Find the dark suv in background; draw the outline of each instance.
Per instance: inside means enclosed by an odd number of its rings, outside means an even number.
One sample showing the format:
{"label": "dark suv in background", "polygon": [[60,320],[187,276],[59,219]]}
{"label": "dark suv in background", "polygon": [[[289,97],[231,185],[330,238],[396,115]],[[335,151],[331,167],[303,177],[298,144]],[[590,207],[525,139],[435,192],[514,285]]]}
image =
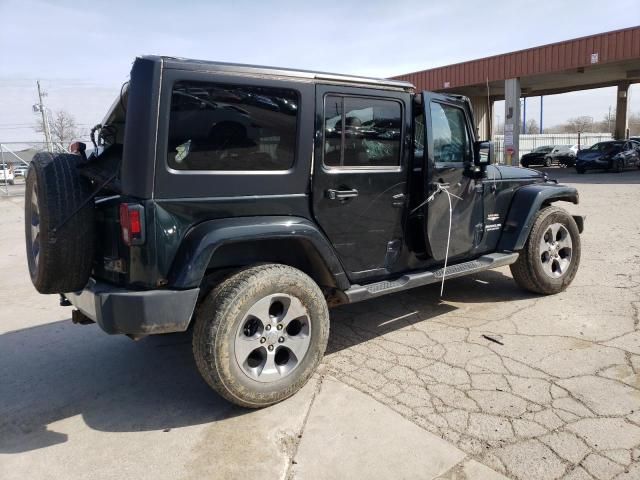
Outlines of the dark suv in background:
{"label": "dark suv in background", "polygon": [[31,279],[40,293],[61,293],[63,304],[74,304],[73,319],[77,324],[96,322],[106,333],[141,336],[190,330],[197,367],[208,384],[230,401],[249,407],[263,407],[292,395],[307,381],[323,357],[329,334],[329,306],[365,300],[509,264],[517,284],[537,294],[554,294],[567,288],[578,270],[583,219],[553,205],[557,201],[579,202],[577,189],[548,181],[547,175],[527,169],[492,165],[491,143],[478,141],[470,101],[465,97],[416,91],[409,82],[152,56],[135,59],[130,79],[100,125],[94,128],[95,151],[87,158],[84,144],[73,144],[71,155],[37,154],[26,177],[25,220],[27,259]]}
{"label": "dark suv in background", "polygon": [[640,142],[632,140],[616,140],[596,143],[587,149],[579,150],[575,166],[577,172],[581,174],[592,169],[607,170],[612,170],[616,172],[621,172],[627,168],[640,167]]}

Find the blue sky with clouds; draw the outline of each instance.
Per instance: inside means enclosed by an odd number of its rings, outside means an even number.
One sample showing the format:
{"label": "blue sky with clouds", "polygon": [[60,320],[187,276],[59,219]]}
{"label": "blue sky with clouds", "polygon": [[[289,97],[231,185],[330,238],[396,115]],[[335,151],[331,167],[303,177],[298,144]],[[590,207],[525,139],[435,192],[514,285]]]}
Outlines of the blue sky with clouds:
{"label": "blue sky with clouds", "polygon": [[[332,1],[315,2],[293,1],[177,1],[155,0],[85,2],[70,0],[0,0],[0,141],[37,139],[37,135],[29,126],[36,120],[30,108],[36,99],[35,80],[39,78],[48,93],[47,102],[52,110],[64,108],[76,117],[80,124],[89,125],[99,121],[128,75],[132,61],[137,55],[156,54],[377,76],[389,76],[640,24],[640,7],[637,0],[497,1]],[[549,97],[545,100],[545,124],[550,125],[578,115],[604,116],[616,97],[613,88]],[[632,93],[632,109],[640,112],[640,87],[634,86]],[[528,111],[536,117],[538,101],[531,101]]]}

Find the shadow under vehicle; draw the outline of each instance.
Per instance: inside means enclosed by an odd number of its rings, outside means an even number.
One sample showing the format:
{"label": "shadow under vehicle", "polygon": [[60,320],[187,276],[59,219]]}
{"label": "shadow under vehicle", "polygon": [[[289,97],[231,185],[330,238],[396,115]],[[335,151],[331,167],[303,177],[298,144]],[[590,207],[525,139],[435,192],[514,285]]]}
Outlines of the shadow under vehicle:
{"label": "shadow under vehicle", "polygon": [[407,82],[302,71],[150,56],[135,59],[129,81],[103,121],[91,131],[95,150],[87,157],[84,144],[71,145],[72,154],[37,154],[28,173],[25,200],[25,231],[29,273],[38,292],[61,294],[61,304],[72,306],[75,323],[96,322],[106,333],[137,337],[190,330],[195,363],[204,380],[227,400],[246,407],[266,407],[295,393],[311,376],[324,354],[329,334],[329,308],[509,265],[517,285],[537,294],[554,294],[567,288],[578,270],[583,219],[553,205],[557,201],[579,202],[577,189],[556,183],[540,171],[492,164],[492,143],[477,140],[470,101],[463,96],[418,92]]}

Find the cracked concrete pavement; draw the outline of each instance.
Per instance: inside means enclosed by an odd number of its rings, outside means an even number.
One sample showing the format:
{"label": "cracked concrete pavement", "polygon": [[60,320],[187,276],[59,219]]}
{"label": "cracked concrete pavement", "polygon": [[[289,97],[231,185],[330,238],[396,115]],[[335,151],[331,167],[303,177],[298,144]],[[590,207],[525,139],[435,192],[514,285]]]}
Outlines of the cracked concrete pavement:
{"label": "cracked concrete pavement", "polygon": [[548,173],[580,188],[581,205],[564,205],[572,212],[587,215],[581,267],[573,285],[564,293],[546,298],[518,290],[506,268],[446,282],[442,300],[436,285],[333,309],[329,349],[319,374],[298,395],[272,408],[252,412],[232,407],[213,394],[194,371],[187,336],[162,336],[135,343],[125,338],[104,335],[94,327],[71,326],[68,309],[58,308],[56,297],[36,295],[25,274],[19,197],[0,200],[2,215],[0,301],[0,477],[5,478],[250,478],[267,476],[292,479],[339,478],[544,479],[640,479],[640,247],[640,172],[577,175],[572,171],[552,169]]}
{"label": "cracked concrete pavement", "polygon": [[332,311],[332,332],[326,366],[337,379],[368,394],[429,431],[446,439],[480,462],[514,479],[640,478],[640,331],[638,327],[640,300],[640,171],[579,175],[571,170],[550,169],[548,173],[566,183],[574,183],[580,189],[581,205],[563,205],[573,213],[587,215],[580,270],[573,284],[562,294],[546,297],[529,294],[516,288],[507,268],[446,282],[444,295],[440,300],[438,287],[431,286],[364,303],[345,306]]}

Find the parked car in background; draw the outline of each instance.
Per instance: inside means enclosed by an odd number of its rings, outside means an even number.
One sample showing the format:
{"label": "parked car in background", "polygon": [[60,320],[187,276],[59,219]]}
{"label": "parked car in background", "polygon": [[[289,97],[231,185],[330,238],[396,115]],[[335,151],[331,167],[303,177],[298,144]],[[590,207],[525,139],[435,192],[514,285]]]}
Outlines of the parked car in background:
{"label": "parked car in background", "polygon": [[629,167],[640,167],[640,142],[629,140],[611,141],[599,142],[588,148],[578,152],[575,166],[577,172],[581,174],[590,169],[595,169],[612,170],[620,172]]}
{"label": "parked car in background", "polygon": [[14,168],[14,177],[23,177],[23,179],[26,175],[28,168],[27,166],[19,166]]}
{"label": "parked car in background", "polygon": [[547,157],[550,161],[548,165],[545,161],[545,166],[556,164],[567,167],[574,166],[578,149],[578,145],[556,145],[551,152]]}
{"label": "parked car in background", "polygon": [[544,146],[538,147],[533,150],[529,153],[522,155],[520,162],[523,167],[528,167],[536,165],[541,166],[551,166],[551,159],[550,155],[554,148],[553,144],[552,145]]}
{"label": "parked car in background", "polygon": [[4,166],[0,165],[0,184],[4,185],[5,184],[9,183],[7,184],[13,185],[15,181],[15,178],[14,173],[12,167],[8,165]]}

